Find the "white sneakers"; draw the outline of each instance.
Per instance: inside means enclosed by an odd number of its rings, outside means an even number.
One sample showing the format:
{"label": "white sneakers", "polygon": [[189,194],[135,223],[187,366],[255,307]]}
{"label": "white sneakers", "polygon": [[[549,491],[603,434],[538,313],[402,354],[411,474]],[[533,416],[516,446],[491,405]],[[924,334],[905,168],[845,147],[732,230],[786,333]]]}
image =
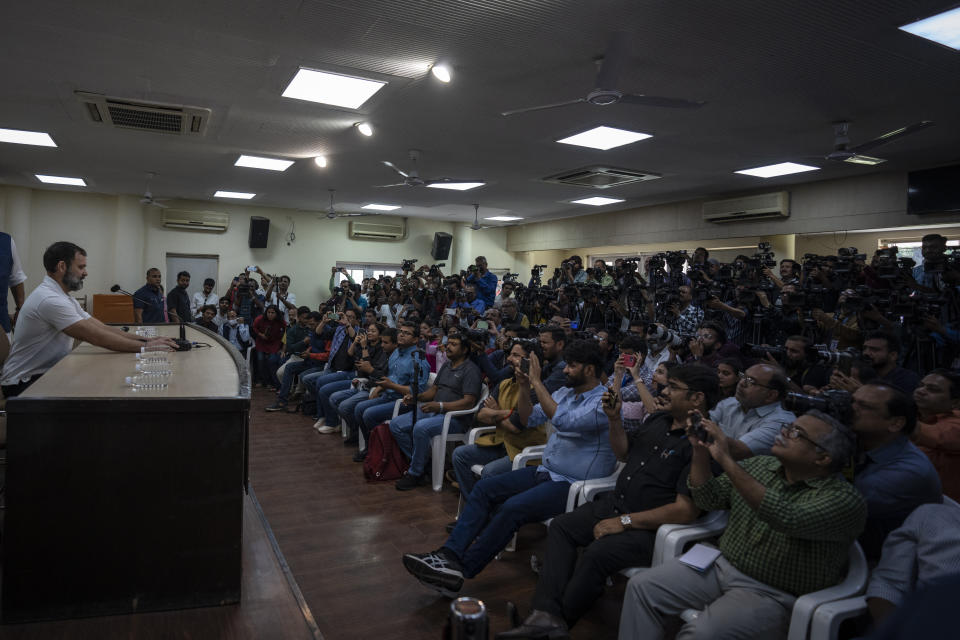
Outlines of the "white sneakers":
{"label": "white sneakers", "polygon": [[319,433],[324,434],[340,433],[342,429],[338,426],[331,426],[325,424],[325,418],[321,417],[320,419],[315,422],[313,426]]}

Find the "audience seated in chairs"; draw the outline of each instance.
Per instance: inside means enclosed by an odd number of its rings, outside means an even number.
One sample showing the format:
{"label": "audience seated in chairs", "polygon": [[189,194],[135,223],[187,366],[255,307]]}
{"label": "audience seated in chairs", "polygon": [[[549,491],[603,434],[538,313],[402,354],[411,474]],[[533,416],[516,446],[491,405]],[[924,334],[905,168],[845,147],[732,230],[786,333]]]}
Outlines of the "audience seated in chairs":
{"label": "audience seated in chairs", "polygon": [[[849,429],[834,418],[818,411],[810,411],[782,430],[768,456],[753,457],[738,463],[730,453],[729,439],[714,421],[702,421],[711,442],[704,442],[688,429],[694,451],[689,483],[695,505],[704,510],[730,509],[729,523],[719,542],[720,556],[701,574],[675,559],[637,575],[627,583],[618,636],[623,640],[664,638],[664,620],[689,608],[704,610],[681,629],[678,637],[718,638],[723,637],[783,638],[797,596],[836,584],[843,578],[849,548],[864,527],[867,507],[858,492],[838,473],[853,452],[853,437]],[[716,478],[711,474],[711,457],[725,472]]]}
{"label": "audience seated in chairs", "polygon": [[295,380],[298,376],[305,376],[311,373],[321,373],[329,357],[329,349],[326,342],[319,334],[322,329],[320,322],[326,318],[318,312],[311,312],[311,318],[317,323],[312,334],[303,339],[307,348],[298,354],[303,359],[298,362],[287,363],[284,372],[278,392],[276,401],[264,410],[269,411],[281,411],[288,410],[288,399]]}
{"label": "audience seated in chairs", "polygon": [[[539,577],[530,615],[519,628],[497,635],[498,639],[553,637],[564,634],[593,604],[602,593],[605,579],[623,568],[650,565],[658,526],[665,523],[688,523],[696,518],[699,511],[690,497],[687,479],[692,452],[686,432],[688,414],[692,409],[705,415],[717,399],[718,383],[715,370],[694,364],[675,367],[670,373],[666,394],[669,399],[669,410],[655,413],[640,427],[628,435],[619,416],[620,403],[610,391],[604,400],[615,400],[613,406],[604,408],[610,424],[610,441],[617,458],[627,464],[620,472],[615,490],[600,495],[598,499],[553,519],[550,525],[546,558]],[[578,547],[584,550],[578,561]]]}
{"label": "audience seated in chairs", "polygon": [[355,339],[360,328],[358,323],[359,313],[353,309],[347,309],[338,316],[331,314],[327,322],[319,333],[321,339],[330,341],[330,350],[327,367],[321,371],[302,374],[301,379],[306,388],[313,391],[316,397],[316,411],[314,427],[320,433],[326,434],[340,432],[336,423],[339,417],[329,398],[333,393],[350,388],[352,379],[356,376],[355,359],[359,350]]}
{"label": "audience seated in chairs", "polygon": [[942,492],[940,480],[931,462],[909,439],[916,423],[917,409],[911,398],[889,384],[876,382],[861,386],[853,395],[853,429],[858,438],[858,453],[854,468],[854,484],[867,502],[868,518],[860,543],[869,562],[879,558],[884,539],[890,532],[899,527],[913,510],[921,504],[942,502]]}
{"label": "audience seated in chairs", "polygon": [[[616,461],[610,444],[608,418],[600,403],[605,389],[600,380],[603,363],[593,341],[576,340],[564,350],[566,386],[549,395],[540,377],[540,365],[535,355],[530,356],[529,376],[517,373],[521,388],[518,395],[521,421],[531,428],[551,420],[554,430],[547,442],[540,467],[529,466],[482,480],[475,485],[448,540],[437,551],[421,554],[408,553],[403,556],[404,567],[424,585],[449,595],[459,592],[465,578],[475,577],[506,545],[520,526],[529,522],[537,522],[557,515],[565,511],[571,482],[607,476],[613,471]],[[528,388],[533,384],[539,404],[531,406]]]}
{"label": "audience seated in chairs", "polygon": [[[401,450],[410,458],[410,466],[405,475],[396,482],[396,488],[402,492],[423,485],[433,437],[441,434],[445,412],[472,409],[481,397],[482,375],[480,370],[469,358],[470,344],[462,334],[453,334],[448,337],[446,350],[449,361],[438,372],[433,386],[419,394],[416,400],[419,404],[415,424],[413,412],[405,413],[390,421],[390,431]],[[449,430],[453,433],[465,433],[472,424],[473,415],[454,417]],[[403,403],[412,405],[414,401],[413,395],[406,395]]]}
{"label": "audience seated in chairs", "polygon": [[[330,394],[330,403],[346,426],[346,444],[357,443],[359,433],[353,420],[354,411],[360,402],[369,399],[370,385],[387,375],[389,356],[396,347],[396,330],[390,329],[386,341],[383,340],[387,327],[378,323],[374,323],[357,332],[355,348],[358,352],[355,363],[358,377],[367,379],[362,388],[350,388]],[[387,348],[382,347],[385,343]]]}
{"label": "audience seated in chairs", "polygon": [[[477,416],[478,424],[496,426],[496,432],[480,435],[474,444],[457,447],[452,455],[453,471],[461,493],[465,497],[469,494],[476,481],[472,468],[475,464],[483,466],[481,479],[511,471],[513,458],[526,447],[543,444],[547,441],[545,424],[529,429],[521,421],[516,411],[521,387],[514,375],[498,384],[485,401]],[[515,341],[510,348],[507,362],[516,370],[520,369],[523,359],[529,359],[530,353],[540,353],[539,346],[535,346],[529,341]],[[557,389],[545,385],[550,394]],[[559,381],[550,378],[551,385]]]}

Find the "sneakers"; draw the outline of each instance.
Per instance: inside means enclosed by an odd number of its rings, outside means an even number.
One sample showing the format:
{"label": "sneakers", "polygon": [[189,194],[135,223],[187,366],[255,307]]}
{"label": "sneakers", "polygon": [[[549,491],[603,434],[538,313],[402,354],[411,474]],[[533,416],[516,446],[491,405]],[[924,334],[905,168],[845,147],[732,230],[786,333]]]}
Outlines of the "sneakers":
{"label": "sneakers", "polygon": [[403,566],[423,585],[433,589],[448,597],[456,597],[462,587],[464,579],[462,569],[458,560],[453,557],[451,553],[442,548],[433,552],[422,554],[407,553],[402,557]]}
{"label": "sneakers", "polygon": [[367,450],[366,449],[357,452],[353,457],[352,460],[358,463],[364,462],[367,455]]}
{"label": "sneakers", "polygon": [[287,409],[287,403],[279,401],[277,401],[272,404],[266,407],[265,410],[269,412],[275,412],[282,411]]}
{"label": "sneakers", "polygon": [[398,491],[409,491],[422,485],[424,480],[422,476],[414,475],[407,473],[395,482],[395,486]]}
{"label": "sneakers", "polygon": [[317,427],[317,431],[322,434],[327,434],[340,433],[341,430],[340,427],[331,425],[322,425],[324,426]]}

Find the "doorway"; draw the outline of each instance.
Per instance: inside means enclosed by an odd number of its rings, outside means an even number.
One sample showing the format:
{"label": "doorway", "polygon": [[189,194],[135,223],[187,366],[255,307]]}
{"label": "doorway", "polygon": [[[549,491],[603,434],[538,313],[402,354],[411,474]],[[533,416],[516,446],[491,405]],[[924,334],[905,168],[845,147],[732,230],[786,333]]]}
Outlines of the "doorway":
{"label": "doorway", "polygon": [[215,255],[166,254],[166,272],[164,276],[164,291],[168,292],[176,285],[178,272],[187,271],[191,277],[189,286],[186,290],[192,301],[193,294],[202,290],[203,281],[207,278],[211,278],[217,283],[214,287],[214,293],[221,297],[224,293],[219,290],[218,274],[219,256]]}

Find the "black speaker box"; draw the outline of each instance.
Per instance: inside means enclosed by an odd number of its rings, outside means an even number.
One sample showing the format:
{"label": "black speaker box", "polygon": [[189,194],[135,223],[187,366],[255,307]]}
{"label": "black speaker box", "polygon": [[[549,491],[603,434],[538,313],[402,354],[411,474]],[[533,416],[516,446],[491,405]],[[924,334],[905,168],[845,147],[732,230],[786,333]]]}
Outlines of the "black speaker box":
{"label": "black speaker box", "polygon": [[434,260],[448,260],[452,239],[452,234],[441,232],[436,232],[433,241],[433,245],[431,251],[431,255]]}
{"label": "black speaker box", "polygon": [[252,216],[250,220],[249,239],[248,243],[250,248],[267,248],[270,220],[266,217]]}

